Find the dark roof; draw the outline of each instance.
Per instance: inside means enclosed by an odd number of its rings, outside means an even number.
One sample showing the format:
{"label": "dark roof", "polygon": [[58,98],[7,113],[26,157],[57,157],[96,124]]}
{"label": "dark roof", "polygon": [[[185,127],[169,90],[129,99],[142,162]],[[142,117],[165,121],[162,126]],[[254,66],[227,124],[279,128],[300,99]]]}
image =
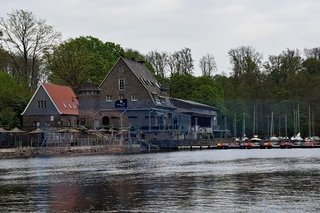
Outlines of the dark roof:
{"label": "dark roof", "polygon": [[160,90],[161,86],[154,76],[152,74],[144,64],[143,62],[140,62],[132,60],[122,58],[122,59],[127,65],[134,74],[139,80],[150,92],[155,93],[159,95],[168,95],[166,94],[162,94],[164,93]]}
{"label": "dark roof", "polygon": [[[142,84],[147,90],[157,106],[161,107],[165,107],[174,108],[167,93],[163,91],[162,87],[155,77],[152,74],[144,64],[143,62],[140,62],[132,60],[121,58],[120,59],[121,61],[122,59],[125,63]],[[157,97],[160,101],[161,102],[156,101]]]}
{"label": "dark roof", "polygon": [[204,104],[188,100],[179,99],[175,98],[170,98],[171,102],[175,107],[179,108],[186,109],[194,111],[195,109],[206,110],[212,111],[216,111],[219,109],[215,107],[214,107]]}
{"label": "dark roof", "polygon": [[83,91],[94,90],[99,90],[98,88],[92,81],[88,80],[89,81],[84,82],[79,89],[79,91]]}

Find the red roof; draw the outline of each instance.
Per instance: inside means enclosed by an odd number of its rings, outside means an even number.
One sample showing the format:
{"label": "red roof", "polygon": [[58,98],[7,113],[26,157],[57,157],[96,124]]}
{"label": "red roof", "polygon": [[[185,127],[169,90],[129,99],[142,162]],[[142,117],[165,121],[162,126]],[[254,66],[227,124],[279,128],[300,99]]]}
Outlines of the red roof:
{"label": "red roof", "polygon": [[54,105],[56,106],[57,110],[63,114],[72,115],[79,115],[78,106],[78,100],[75,94],[71,88],[67,86],[58,85],[56,84],[44,83],[42,85],[53,102]]}

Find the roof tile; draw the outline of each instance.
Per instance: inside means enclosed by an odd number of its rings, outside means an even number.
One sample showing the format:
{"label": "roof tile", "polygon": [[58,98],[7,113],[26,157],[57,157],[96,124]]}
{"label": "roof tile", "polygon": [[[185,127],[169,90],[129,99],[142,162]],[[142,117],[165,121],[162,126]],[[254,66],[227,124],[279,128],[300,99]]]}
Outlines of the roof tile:
{"label": "roof tile", "polygon": [[[65,86],[54,84],[48,83],[44,83],[43,86],[46,91],[51,98],[55,105],[62,114],[71,115],[79,115],[78,107],[78,100],[75,94],[71,88],[67,86]],[[76,106],[74,107],[67,107],[69,106]]]}

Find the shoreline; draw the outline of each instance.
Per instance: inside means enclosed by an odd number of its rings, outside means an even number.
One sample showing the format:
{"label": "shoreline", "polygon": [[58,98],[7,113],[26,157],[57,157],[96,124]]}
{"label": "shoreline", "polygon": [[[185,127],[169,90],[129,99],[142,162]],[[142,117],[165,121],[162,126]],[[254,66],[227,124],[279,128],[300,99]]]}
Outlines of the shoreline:
{"label": "shoreline", "polygon": [[65,147],[52,147],[36,148],[32,147],[18,148],[12,148],[0,149],[0,159],[22,158],[45,157],[70,156],[81,155],[106,154],[110,155],[121,154],[136,154],[141,153],[140,146],[136,145],[129,146],[125,145],[99,145],[97,146],[87,146]]}

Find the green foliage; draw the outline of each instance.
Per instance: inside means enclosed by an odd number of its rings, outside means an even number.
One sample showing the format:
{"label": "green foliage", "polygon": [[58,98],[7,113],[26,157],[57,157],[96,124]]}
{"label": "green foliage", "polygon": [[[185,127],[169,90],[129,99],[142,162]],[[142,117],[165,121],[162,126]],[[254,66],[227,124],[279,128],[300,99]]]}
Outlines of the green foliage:
{"label": "green foliage", "polygon": [[96,84],[100,84],[103,79],[111,69],[119,57],[124,55],[124,51],[120,45],[109,42],[104,43],[98,39],[90,36],[85,37],[80,37],[75,39],[71,39],[63,43],[54,49],[53,54],[46,54],[46,66],[48,78],[51,82],[70,86],[77,92],[78,88],[87,80],[89,79]]}
{"label": "green foliage", "polygon": [[194,90],[191,95],[191,99],[194,101],[212,106],[214,106],[220,109],[222,113],[225,112],[224,99],[223,95],[223,91],[215,85],[213,84],[205,84],[201,85]]}
{"label": "green foliage", "polygon": [[145,66],[153,73],[155,73],[155,69],[153,67],[150,63],[151,62],[148,62],[147,58],[137,50],[131,49],[126,49],[124,55],[125,58],[128,59],[137,61],[141,61],[145,63]]}
{"label": "green foliage", "polygon": [[2,125],[9,126],[10,128],[19,126],[20,124],[19,116],[18,116],[17,112],[13,111],[10,107],[6,107],[0,111],[0,124]]}
{"label": "green foliage", "polygon": [[190,100],[205,104],[219,108],[221,112],[225,112],[226,110],[224,106],[224,93],[222,89],[219,85],[213,78],[205,76],[201,77],[195,77],[189,74],[175,74],[171,77],[170,84],[170,95],[173,97]]}
{"label": "green foliage", "polygon": [[0,70],[0,124],[3,125],[18,126],[21,118],[21,114],[28,102],[31,97],[31,93],[26,86],[22,86],[16,83],[16,81],[8,74]]}
{"label": "green foliage", "polygon": [[170,88],[170,96],[177,98],[186,99],[187,99],[191,100],[192,98],[191,93],[195,90],[196,86],[196,77],[193,76],[188,74],[179,74],[175,73],[177,74],[172,75],[171,79]]}

